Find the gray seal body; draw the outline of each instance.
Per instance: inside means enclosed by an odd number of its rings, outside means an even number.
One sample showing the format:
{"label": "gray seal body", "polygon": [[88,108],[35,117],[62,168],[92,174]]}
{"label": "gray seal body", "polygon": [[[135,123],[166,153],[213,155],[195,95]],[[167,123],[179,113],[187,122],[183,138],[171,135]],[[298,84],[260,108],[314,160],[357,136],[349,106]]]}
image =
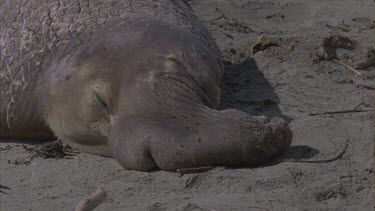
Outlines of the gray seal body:
{"label": "gray seal body", "polygon": [[213,39],[185,2],[176,0],[144,1],[75,1],[71,3],[32,0],[27,2],[7,1],[0,9],[2,16],[0,38],[1,55],[0,122],[0,138],[52,140],[56,137],[85,152],[115,158],[124,168],[145,171],[160,169],[172,171],[182,168],[219,165],[230,166],[254,165],[278,155],[290,145],[292,136],[290,130],[284,121],[278,118],[252,117],[238,110],[217,110],[220,99],[223,74],[223,67],[218,49]]}

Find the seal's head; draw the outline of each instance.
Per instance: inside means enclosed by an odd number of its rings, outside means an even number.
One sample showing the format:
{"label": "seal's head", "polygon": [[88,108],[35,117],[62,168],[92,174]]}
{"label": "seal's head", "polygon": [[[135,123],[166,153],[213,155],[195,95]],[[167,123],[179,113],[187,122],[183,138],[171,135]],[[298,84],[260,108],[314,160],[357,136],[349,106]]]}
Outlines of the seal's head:
{"label": "seal's head", "polygon": [[82,150],[97,154],[112,156],[125,168],[139,170],[151,170],[159,168],[166,170],[213,165],[253,165],[278,155],[290,145],[292,135],[285,122],[277,118],[270,120],[264,117],[252,117],[238,110],[230,110],[220,111],[216,110],[219,103],[222,82],[223,68],[220,60],[210,47],[195,35],[171,25],[154,21],[142,21],[131,25],[121,26],[96,41],[84,51],[80,52],[74,57],[60,66],[62,76],[55,80],[55,85],[51,92],[51,96],[47,106],[47,118],[51,127],[58,137],[68,141]]}

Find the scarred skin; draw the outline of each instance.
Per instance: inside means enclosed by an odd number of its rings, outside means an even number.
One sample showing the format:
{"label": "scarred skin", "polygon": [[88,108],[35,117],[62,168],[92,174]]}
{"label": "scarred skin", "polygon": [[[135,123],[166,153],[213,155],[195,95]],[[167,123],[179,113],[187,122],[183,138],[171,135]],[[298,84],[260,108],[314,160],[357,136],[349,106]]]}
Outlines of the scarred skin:
{"label": "scarred skin", "polygon": [[115,158],[124,168],[145,171],[160,169],[171,171],[179,169],[206,166],[243,166],[256,165],[280,154],[290,145],[292,134],[286,123],[278,118],[252,117],[238,110],[216,110],[220,100],[223,72],[223,67],[217,46],[207,31],[194,15],[188,5],[181,1],[162,0],[150,1],[106,1],[101,5],[93,3],[97,1],[75,1],[71,4],[54,1],[47,2],[29,1],[24,4],[14,1],[0,2],[3,6],[0,11],[3,15],[1,23],[0,45],[2,49],[1,60],[1,98],[6,100],[0,106],[0,137],[5,138],[54,140],[56,137],[85,152]]}

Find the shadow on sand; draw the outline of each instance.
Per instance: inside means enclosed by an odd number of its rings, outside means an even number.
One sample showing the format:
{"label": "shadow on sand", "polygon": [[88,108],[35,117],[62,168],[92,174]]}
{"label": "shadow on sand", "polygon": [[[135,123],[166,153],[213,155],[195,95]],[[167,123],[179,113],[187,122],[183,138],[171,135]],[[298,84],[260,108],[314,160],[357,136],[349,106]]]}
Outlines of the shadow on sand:
{"label": "shadow on sand", "polygon": [[225,65],[224,83],[220,109],[227,109],[232,108],[241,110],[253,116],[257,116],[264,115],[270,117],[280,117],[289,123],[292,120],[288,117],[283,115],[280,110],[278,105],[280,101],[273,88],[258,67],[254,59],[250,58],[241,63]]}
{"label": "shadow on sand", "polygon": [[[252,58],[247,58],[246,60],[240,63],[233,64],[226,62],[224,78],[223,91],[220,107],[221,110],[228,109],[238,109],[253,116],[258,116],[262,115],[270,117],[279,117],[290,123],[292,119],[282,114],[282,113],[278,105],[280,101],[272,86],[264,76],[262,72],[258,68],[256,61]],[[303,145],[299,145],[297,146],[291,146],[282,156],[283,158],[292,159],[307,159],[319,154],[319,150]],[[276,164],[274,161],[267,164],[269,165]]]}

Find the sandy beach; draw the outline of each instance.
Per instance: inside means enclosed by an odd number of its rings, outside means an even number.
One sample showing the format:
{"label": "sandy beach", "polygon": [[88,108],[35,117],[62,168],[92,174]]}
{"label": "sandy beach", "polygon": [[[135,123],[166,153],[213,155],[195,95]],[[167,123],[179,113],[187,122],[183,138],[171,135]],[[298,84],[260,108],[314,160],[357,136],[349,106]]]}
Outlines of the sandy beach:
{"label": "sandy beach", "polygon": [[255,168],[232,169],[220,167],[201,173],[185,174],[161,171],[149,173],[125,170],[114,160],[84,153],[73,153],[69,156],[46,158],[37,153],[42,144],[37,141],[30,143],[7,140],[0,141],[0,184],[11,188],[4,191],[10,195],[0,193],[0,211],[33,210],[74,210],[79,201],[100,187],[108,191],[108,199],[95,210],[195,210],[341,210],[374,210],[374,121],[373,117],[374,79],[374,0],[313,0],[309,1],[295,0],[276,1],[272,0],[189,0],[189,4],[214,37],[221,51],[225,67],[224,88],[220,109],[236,108],[253,115],[279,116],[288,121],[294,134],[292,146],[281,158]]}

